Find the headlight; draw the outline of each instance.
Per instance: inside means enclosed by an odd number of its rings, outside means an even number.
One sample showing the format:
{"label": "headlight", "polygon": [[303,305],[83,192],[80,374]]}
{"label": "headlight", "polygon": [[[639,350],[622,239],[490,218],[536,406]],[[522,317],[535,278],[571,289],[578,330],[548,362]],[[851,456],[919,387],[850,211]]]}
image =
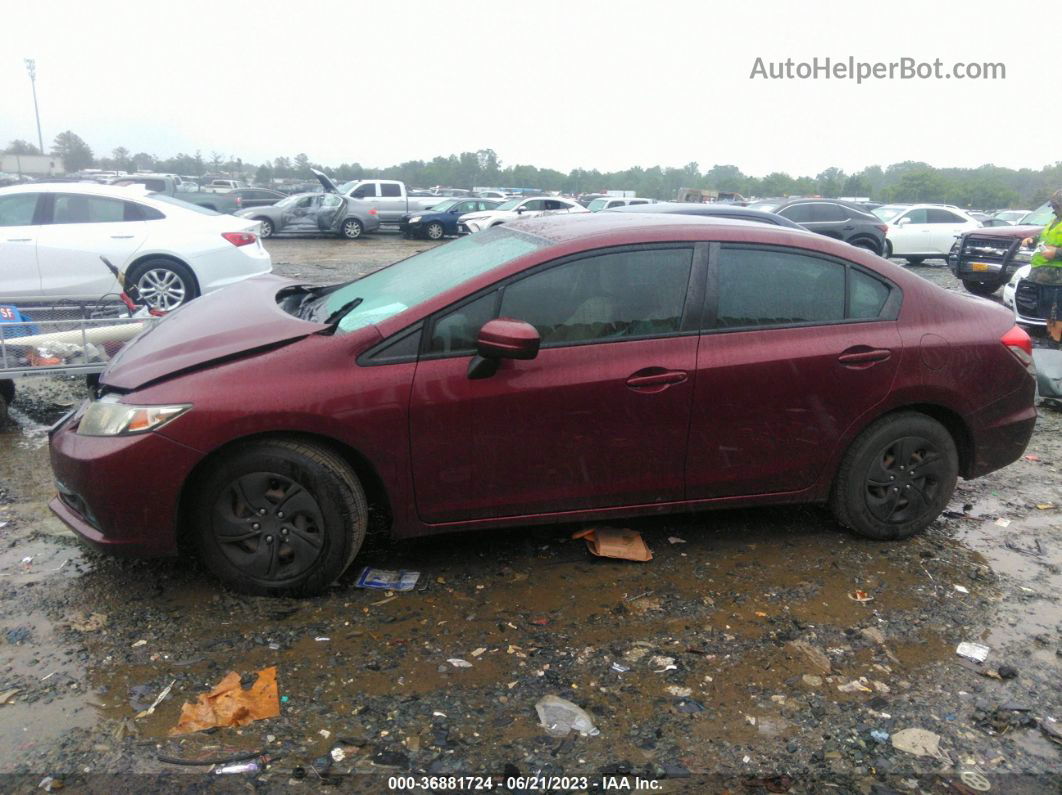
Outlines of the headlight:
{"label": "headlight", "polygon": [[413,224],[418,223],[422,220],[422,216],[415,216],[410,218],[408,223]]}
{"label": "headlight", "polygon": [[77,431],[78,435],[93,436],[121,436],[137,434],[157,429],[190,409],[190,405],[139,406],[119,403],[115,397],[106,397],[89,404],[80,421]]}

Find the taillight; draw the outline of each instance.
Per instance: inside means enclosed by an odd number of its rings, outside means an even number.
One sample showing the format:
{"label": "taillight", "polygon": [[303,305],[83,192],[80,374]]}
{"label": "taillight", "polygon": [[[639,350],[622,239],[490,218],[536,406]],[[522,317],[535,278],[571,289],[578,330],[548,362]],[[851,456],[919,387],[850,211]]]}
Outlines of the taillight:
{"label": "taillight", "polygon": [[242,208],[242,197],[236,195],[235,200],[236,205],[238,208]]}
{"label": "taillight", "polygon": [[1001,343],[1022,363],[1031,374],[1035,374],[1035,368],[1032,356],[1032,342],[1027,332],[1018,325],[1014,325],[1001,339]]}
{"label": "taillight", "polygon": [[253,244],[257,241],[257,237],[254,233],[246,232],[227,232],[221,234],[225,239],[232,244],[237,247]]}
{"label": "taillight", "polygon": [[887,233],[889,227],[885,224],[878,224],[880,225],[876,225],[876,228],[883,233]]}
{"label": "taillight", "polygon": [[373,215],[377,215],[378,213],[377,209],[375,207],[371,207],[368,211],[368,214]]}

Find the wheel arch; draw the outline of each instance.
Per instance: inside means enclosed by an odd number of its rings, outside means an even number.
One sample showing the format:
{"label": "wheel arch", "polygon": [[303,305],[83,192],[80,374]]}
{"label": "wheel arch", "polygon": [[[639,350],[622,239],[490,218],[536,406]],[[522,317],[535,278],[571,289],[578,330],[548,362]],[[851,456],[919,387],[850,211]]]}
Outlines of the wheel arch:
{"label": "wheel arch", "polygon": [[186,478],[178,497],[177,538],[178,546],[183,552],[190,548],[189,516],[191,512],[191,501],[199,487],[200,481],[216,463],[241,447],[258,442],[278,440],[292,441],[319,446],[333,452],[349,465],[358,478],[365,493],[369,506],[369,526],[367,531],[370,536],[388,533],[393,525],[393,513],[390,499],[383,481],[376,469],[366,457],[354,448],[328,436],[305,431],[266,431],[232,439],[212,451],[200,460]]}

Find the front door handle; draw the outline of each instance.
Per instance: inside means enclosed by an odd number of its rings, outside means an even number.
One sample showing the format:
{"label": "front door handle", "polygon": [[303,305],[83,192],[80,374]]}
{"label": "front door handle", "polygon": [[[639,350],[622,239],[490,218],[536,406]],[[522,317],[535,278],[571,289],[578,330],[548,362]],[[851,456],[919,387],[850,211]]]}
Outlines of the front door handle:
{"label": "front door handle", "polygon": [[113,235],[112,234],[111,239],[131,239],[135,236],[131,235]]}
{"label": "front door handle", "polygon": [[32,238],[13,238],[11,239],[7,239],[7,242],[32,242]]}
{"label": "front door handle", "polygon": [[631,375],[625,382],[628,387],[635,389],[644,389],[665,388],[670,385],[682,383],[687,380],[689,374],[685,371],[667,370],[660,368],[647,368]]}
{"label": "front door handle", "polygon": [[887,349],[872,349],[861,346],[856,349],[849,349],[849,351],[842,353],[838,358],[838,362],[849,367],[853,367],[868,366],[880,362],[888,360],[891,356],[891,351]]}

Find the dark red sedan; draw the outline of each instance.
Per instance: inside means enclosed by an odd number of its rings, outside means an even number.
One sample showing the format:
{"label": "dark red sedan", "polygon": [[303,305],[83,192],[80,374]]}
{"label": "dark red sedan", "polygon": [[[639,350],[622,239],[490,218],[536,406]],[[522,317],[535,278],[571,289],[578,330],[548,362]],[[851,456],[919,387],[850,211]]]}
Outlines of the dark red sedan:
{"label": "dark red sedan", "polygon": [[372,513],[400,536],[774,503],[828,502],[840,523],[872,538],[899,539],[926,528],[944,508],[959,476],[974,478],[1017,460],[1029,440],[1035,419],[1030,340],[1005,309],[981,299],[946,291],[862,250],[811,233],[749,222],[603,213],[520,221],[440,246],[344,285],[313,289],[274,276],[261,277],[198,299],[162,320],[119,354],[102,376],[97,395],[52,429],[51,455],[59,493],[51,507],[74,531],[101,548],[164,555],[187,543],[222,580],[244,591],[312,594],[335,580],[358,554]]}

